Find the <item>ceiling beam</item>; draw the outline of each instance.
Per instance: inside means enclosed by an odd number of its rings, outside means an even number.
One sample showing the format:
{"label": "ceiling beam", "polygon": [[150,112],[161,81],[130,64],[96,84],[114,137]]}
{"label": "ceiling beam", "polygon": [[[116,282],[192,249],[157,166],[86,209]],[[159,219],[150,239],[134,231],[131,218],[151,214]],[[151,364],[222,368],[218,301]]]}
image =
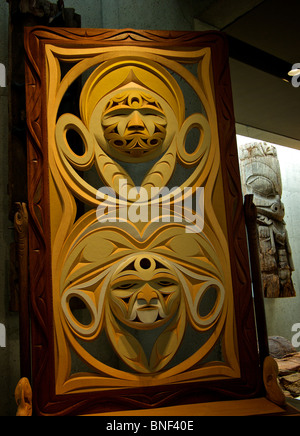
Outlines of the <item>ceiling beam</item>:
{"label": "ceiling beam", "polygon": [[289,80],[288,72],[291,70],[292,65],[287,62],[259,49],[244,42],[229,35],[226,35],[228,40],[229,48],[229,56],[234,59],[244,63],[265,72],[277,77],[281,79]]}
{"label": "ceiling beam", "polygon": [[204,3],[205,6],[200,9],[195,8],[195,4],[202,4],[202,1],[196,2],[194,0],[194,17],[204,22],[221,30],[228,26],[234,22],[238,19],[247,14],[262,3],[265,1],[263,0],[215,0],[208,2]]}

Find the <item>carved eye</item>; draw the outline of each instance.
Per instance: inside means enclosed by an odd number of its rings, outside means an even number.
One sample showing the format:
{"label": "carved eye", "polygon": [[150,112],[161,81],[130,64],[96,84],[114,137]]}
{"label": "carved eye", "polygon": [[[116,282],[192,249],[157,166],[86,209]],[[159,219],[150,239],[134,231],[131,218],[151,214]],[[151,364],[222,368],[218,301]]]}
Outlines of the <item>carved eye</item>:
{"label": "carved eye", "polygon": [[135,283],[127,283],[125,284],[120,285],[119,284],[118,289],[124,290],[127,290],[133,288],[135,285]]}
{"label": "carved eye", "polygon": [[247,181],[247,184],[250,185],[253,191],[263,196],[267,197],[276,195],[276,190],[272,181],[262,176],[252,176],[254,177],[250,177]]}
{"label": "carved eye", "polygon": [[159,286],[166,287],[175,285],[175,283],[170,281],[159,281],[158,284]]}

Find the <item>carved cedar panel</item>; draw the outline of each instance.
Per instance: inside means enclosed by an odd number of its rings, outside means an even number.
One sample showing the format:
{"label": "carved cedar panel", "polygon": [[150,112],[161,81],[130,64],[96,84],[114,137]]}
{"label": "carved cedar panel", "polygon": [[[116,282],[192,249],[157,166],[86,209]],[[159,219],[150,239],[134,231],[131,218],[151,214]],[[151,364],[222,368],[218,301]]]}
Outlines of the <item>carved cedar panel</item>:
{"label": "carved cedar panel", "polygon": [[[33,391],[35,412],[39,414],[79,414],[160,407],[229,398],[244,398],[261,394],[261,375],[259,365],[236,145],[227,49],[225,39],[220,33],[153,32],[130,30],[50,29],[40,28],[27,29],[25,43],[27,54],[27,93],[30,271],[32,314]],[[64,96],[78,79],[83,83],[80,101],[72,113],[64,109]],[[184,191],[188,206],[183,210],[181,200]],[[174,189],[172,197],[167,197],[165,188]],[[191,131],[197,136],[191,146]],[[156,216],[149,213],[154,203]]]}

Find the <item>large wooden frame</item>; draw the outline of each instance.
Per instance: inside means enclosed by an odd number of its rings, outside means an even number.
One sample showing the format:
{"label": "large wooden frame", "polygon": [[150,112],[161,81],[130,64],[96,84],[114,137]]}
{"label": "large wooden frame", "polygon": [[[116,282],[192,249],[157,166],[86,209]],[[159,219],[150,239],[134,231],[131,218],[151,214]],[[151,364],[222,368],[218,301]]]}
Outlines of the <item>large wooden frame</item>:
{"label": "large wooden frame", "polygon": [[[27,100],[28,149],[29,247],[30,289],[32,312],[32,382],[35,413],[42,415],[91,414],[144,409],[230,399],[246,399],[264,396],[261,357],[258,348],[243,206],[235,134],[235,129],[226,39],[219,32],[157,32],[129,30],[53,29],[38,27],[26,29],[25,44],[27,55],[26,80]],[[151,65],[163,65],[184,78],[184,64],[199,64],[198,76],[190,79],[201,94],[219,161],[219,168],[211,190],[211,204],[218,210],[217,217],[226,235],[227,256],[225,260],[230,278],[225,290],[227,309],[214,317],[223,322],[217,328],[222,334],[224,361],[200,366],[196,361],[185,366],[185,361],[177,371],[161,370],[159,364],[153,363],[155,375],[151,383],[147,382],[142,374],[136,377],[129,372],[129,381],[119,373],[110,375],[110,381],[103,376],[103,368],[92,361],[93,371],[99,374],[71,374],[68,361],[68,347],[73,339],[62,333],[55,290],[59,283],[57,270],[61,262],[57,240],[63,245],[74,228],[75,216],[74,196],[89,204],[92,209],[97,207],[95,191],[82,185],[75,196],[77,176],[71,168],[64,174],[64,165],[55,166],[53,134],[57,120],[58,98],[79,75],[95,64],[100,65],[104,60],[111,63],[131,53],[136,63],[141,61],[142,53]],[[67,73],[63,78],[59,75],[61,62],[67,62],[70,66],[82,64],[77,73]],[[72,125],[76,131],[74,114],[59,128],[66,135],[66,125]],[[205,120],[197,118],[189,128],[203,122],[200,132],[206,129]],[[184,151],[180,154],[182,162],[192,156]],[[215,198],[213,190],[223,192],[223,197]],[[84,165],[74,161],[77,170],[85,169]],[[85,222],[79,220],[75,222],[84,229]],[[65,232],[65,236],[56,239],[59,232]],[[81,99],[92,99],[87,92]],[[102,164],[108,158],[106,154],[101,157]],[[151,371],[144,365],[141,373]],[[88,111],[82,117],[90,118]],[[67,221],[65,230],[61,224]]]}

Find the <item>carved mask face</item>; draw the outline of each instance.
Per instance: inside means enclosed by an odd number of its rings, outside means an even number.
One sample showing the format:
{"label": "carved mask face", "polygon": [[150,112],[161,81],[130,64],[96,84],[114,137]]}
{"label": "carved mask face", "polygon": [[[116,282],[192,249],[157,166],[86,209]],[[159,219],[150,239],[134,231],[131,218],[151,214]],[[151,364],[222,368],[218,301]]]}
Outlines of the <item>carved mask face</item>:
{"label": "carved mask face", "polygon": [[103,112],[101,121],[104,131],[104,136],[110,147],[122,154],[129,155],[132,157],[142,157],[145,155],[150,154],[157,149],[162,146],[166,136],[166,129],[167,121],[163,110],[160,104],[154,97],[139,90],[132,90],[115,95],[110,99]]}
{"label": "carved mask face", "polygon": [[128,260],[116,270],[111,279],[109,293],[110,306],[113,313],[120,321],[136,329],[153,329],[167,322],[177,312],[181,297],[181,287],[178,277],[171,267],[154,256],[141,254],[133,259]]}
{"label": "carved mask face", "polygon": [[279,162],[277,156],[277,152],[275,147],[264,143],[250,143],[241,147],[240,154],[242,173],[242,177],[244,185],[245,194],[253,194],[253,200],[258,212],[263,215],[276,220],[281,221],[284,216],[284,207],[281,201],[282,187]]}
{"label": "carved mask face", "polygon": [[276,189],[276,187],[271,177],[251,175],[247,180],[247,188],[254,196],[253,200],[257,208],[258,212],[273,219],[280,221],[284,218],[285,213],[283,204],[279,195]]}

